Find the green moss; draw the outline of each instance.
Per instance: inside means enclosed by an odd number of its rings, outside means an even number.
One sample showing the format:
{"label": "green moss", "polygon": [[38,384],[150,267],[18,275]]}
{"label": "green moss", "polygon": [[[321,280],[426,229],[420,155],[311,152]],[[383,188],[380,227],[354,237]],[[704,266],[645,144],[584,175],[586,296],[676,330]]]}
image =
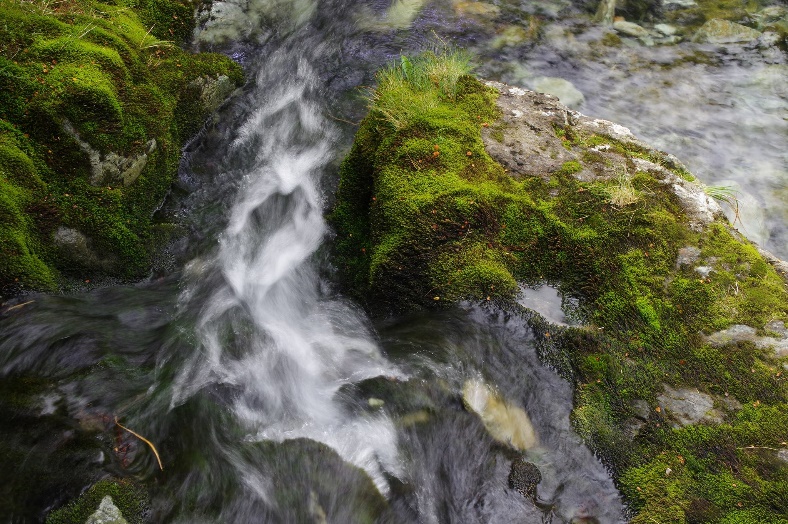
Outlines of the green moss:
{"label": "green moss", "polygon": [[[582,152],[602,144],[635,174],[626,178],[637,198],[621,207],[611,203],[611,181],[582,182],[573,175],[599,161],[599,157],[582,155],[547,177],[513,178],[485,153],[480,128],[497,125],[496,93],[467,75],[458,79],[456,90],[434,89],[396,73],[399,63],[383,74],[369,114],[360,126],[352,151],[343,164],[336,206],[329,217],[336,229],[335,259],[346,286],[375,313],[437,307],[463,300],[510,302],[519,284],[552,283],[579,304],[576,312],[586,327],[562,329],[541,325],[536,316],[530,315],[541,356],[575,384],[574,426],[613,472],[631,504],[640,510],[634,522],[709,522],[759,518],[764,522],[779,522],[786,485],[782,476],[741,450],[748,441],[776,449],[785,438],[774,442],[773,434],[788,435],[783,417],[751,419],[760,412],[783,411],[788,399],[788,385],[772,354],[745,341],[715,347],[705,337],[734,324],[745,324],[760,330],[771,320],[788,321],[788,286],[779,274],[722,220],[699,232],[689,228],[681,203],[669,187],[646,172],[635,172],[633,159],[644,159],[691,181],[691,175],[670,155],[599,135],[580,136],[572,127],[556,126],[555,133],[569,150]],[[652,410],[634,439],[630,431],[635,401],[644,401],[654,409],[664,384],[696,388],[712,394],[736,399],[747,406],[729,425],[670,430],[662,414]],[[680,248],[696,246],[701,254],[695,265],[676,265]],[[418,113],[398,107],[417,98]],[[711,269],[705,277],[694,268],[702,265]],[[687,463],[676,466],[678,454]],[[433,55],[422,60],[441,60]]]}
{"label": "green moss", "polygon": [[104,479],[92,486],[76,500],[64,507],[50,513],[46,520],[46,524],[82,524],[98,509],[103,497],[110,496],[114,505],[120,510],[124,518],[131,524],[142,524],[147,521],[147,516],[149,503],[147,493],[143,487],[127,479]]}
{"label": "green moss", "polygon": [[692,426],[675,430],[663,430],[654,436],[666,446],[662,450],[647,457],[643,464],[630,469],[621,476],[621,490],[640,511],[640,522],[646,522],[648,518],[657,518],[665,507],[672,507],[678,521],[695,522],[785,522],[788,509],[788,464],[776,457],[777,448],[783,445],[783,440],[788,424],[784,403],[773,406],[745,406],[731,423],[714,426]]}
{"label": "green moss", "polygon": [[[52,289],[61,274],[93,279],[98,272],[134,279],[146,273],[149,262],[151,216],[166,193],[175,174],[182,144],[196,133],[207,115],[194,82],[196,78],[227,75],[236,86],[243,82],[242,69],[226,57],[212,53],[190,54],[175,45],[186,39],[193,27],[192,11],[196,6],[186,0],[118,0],[107,5],[93,0],[56,4],[15,0],[0,0],[0,172],[8,188],[4,207],[5,221],[1,223],[4,253],[10,258],[0,263],[0,284],[3,296],[25,289]],[[152,138],[158,144],[141,176],[127,188],[120,179],[93,180],[89,159],[75,139],[65,131],[65,120],[79,133],[79,139],[105,155],[109,152],[131,157],[141,154]],[[87,236],[101,265],[73,259],[55,246],[52,237],[59,226],[75,229]]]}

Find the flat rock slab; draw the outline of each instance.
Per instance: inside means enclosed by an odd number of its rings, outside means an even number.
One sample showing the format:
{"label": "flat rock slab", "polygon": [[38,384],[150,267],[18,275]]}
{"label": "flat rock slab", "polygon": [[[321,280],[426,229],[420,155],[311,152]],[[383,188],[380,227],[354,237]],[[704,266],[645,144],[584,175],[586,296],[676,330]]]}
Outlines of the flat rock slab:
{"label": "flat rock slab", "polygon": [[745,43],[755,40],[760,37],[761,32],[743,25],[719,19],[713,19],[708,21],[698,30],[693,38],[696,42],[717,44],[740,43]]}
{"label": "flat rock slab", "polygon": [[679,427],[701,422],[718,423],[722,422],[722,412],[714,408],[715,398],[696,389],[685,388],[675,389],[665,385],[663,394],[657,397],[660,407],[675,421],[674,426]]}
{"label": "flat rock slab", "polygon": [[[692,229],[699,231],[723,213],[719,204],[705,193],[701,184],[684,179],[678,174],[687,170],[676,157],[651,147],[634,136],[628,128],[607,120],[591,118],[562,104],[557,97],[490,81],[485,84],[496,89],[501,93],[496,103],[502,112],[501,126],[483,128],[482,135],[487,152],[515,178],[537,176],[547,180],[569,162],[578,162],[582,168],[573,175],[584,182],[614,180],[630,168],[647,173],[662,183],[669,186],[680,202]],[[582,140],[603,137],[622,146],[639,152],[639,157],[629,157],[613,150],[608,144],[593,146],[582,145]],[[558,129],[579,139],[571,143],[564,137],[559,136]],[[642,156],[648,156],[655,161],[645,160]],[[589,153],[596,161],[588,161]]]}

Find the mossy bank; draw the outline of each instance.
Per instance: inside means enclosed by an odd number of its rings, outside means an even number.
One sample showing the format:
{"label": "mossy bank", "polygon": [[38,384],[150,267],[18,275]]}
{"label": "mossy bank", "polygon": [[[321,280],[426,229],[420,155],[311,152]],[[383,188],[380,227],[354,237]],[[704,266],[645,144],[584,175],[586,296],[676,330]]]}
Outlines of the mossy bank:
{"label": "mossy bank", "polygon": [[762,254],[727,223],[713,197],[721,192],[699,185],[676,158],[642,144],[625,127],[572,112],[552,97],[471,78],[462,57],[452,54],[406,59],[380,73],[378,90],[370,96],[370,113],[360,125],[353,148],[343,164],[337,203],[330,216],[336,230],[335,260],[348,290],[377,314],[445,306],[464,300],[498,303],[515,312],[520,286],[550,284],[558,287],[582,326],[556,327],[530,311],[523,313],[536,333],[543,359],[575,385],[574,427],[612,470],[637,522],[784,522],[788,509],[788,451],[788,388],[786,381],[788,290],[785,279]]}
{"label": "mossy bank", "polygon": [[132,279],[142,277],[149,269],[151,248],[156,238],[151,216],[164,197],[176,173],[182,145],[197,132],[207,116],[244,79],[241,68],[225,56],[208,53],[190,53],[179,47],[192,35],[195,4],[188,0],[127,0],[50,2],[35,0],[0,0],[0,249],[0,297],[28,290],[55,290],[67,276],[85,281],[103,275]]}

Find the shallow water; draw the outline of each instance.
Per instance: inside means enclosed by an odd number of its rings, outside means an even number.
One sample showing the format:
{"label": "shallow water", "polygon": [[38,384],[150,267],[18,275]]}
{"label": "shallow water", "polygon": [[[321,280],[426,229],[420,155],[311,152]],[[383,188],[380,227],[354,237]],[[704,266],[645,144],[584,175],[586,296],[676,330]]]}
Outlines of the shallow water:
{"label": "shallow water", "polygon": [[[174,194],[161,211],[162,219],[177,221],[187,234],[164,253],[152,279],[134,286],[116,286],[65,296],[39,296],[0,317],[0,373],[2,377],[0,440],[5,448],[0,511],[11,522],[35,521],[105,475],[130,476],[151,486],[153,522],[560,522],[594,518],[601,523],[623,522],[625,510],[606,470],[571,430],[571,386],[538,361],[532,337],[521,319],[472,308],[372,324],[359,308],[335,292],[324,247],[331,237],[322,215],[331,202],[337,166],[352,141],[353,125],[365,112],[358,88],[372,83],[374,70],[403,52],[416,52],[444,39],[475,52],[484,75],[526,85],[535,75],[570,79],[586,96],[579,110],[627,124],[637,135],[680,157],[708,183],[731,179],[746,187],[762,214],[742,220],[746,229],[763,220],[759,241],[785,257],[785,152],[776,138],[785,133],[785,91],[780,82],[752,80],[772,66],[760,60],[725,59],[717,66],[679,65],[661,68],[689,49],[632,47],[590,56],[588,43],[601,35],[593,26],[570,36],[571,19],[552,22],[550,13],[568,9],[569,3],[516,4],[539,10],[548,22],[541,42],[490,48],[502,22],[515,23],[518,11],[507,10],[499,21],[449,2],[270,1],[226,2],[196,38],[202,47],[227,51],[244,65],[251,81],[222,111],[218,123],[187,147]],[[536,505],[506,486],[510,463],[520,452],[493,440],[479,417],[462,406],[463,385],[470,380],[489,385],[506,403],[529,417],[539,444],[522,453],[543,472]],[[546,286],[532,293],[555,321],[567,322],[558,297]],[[113,425],[115,418],[157,444],[165,467],[161,472],[148,448]]]}

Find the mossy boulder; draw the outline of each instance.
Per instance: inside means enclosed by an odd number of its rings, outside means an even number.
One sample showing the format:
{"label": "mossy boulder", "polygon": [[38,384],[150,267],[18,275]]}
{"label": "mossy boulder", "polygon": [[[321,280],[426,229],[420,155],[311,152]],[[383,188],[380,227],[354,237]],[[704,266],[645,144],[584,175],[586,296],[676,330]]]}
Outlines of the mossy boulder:
{"label": "mossy boulder", "polygon": [[[783,522],[788,491],[788,465],[776,458],[788,434],[788,394],[785,352],[774,328],[788,320],[788,283],[778,271],[780,262],[763,254],[728,224],[714,198],[732,197],[698,182],[676,158],[642,143],[627,128],[572,111],[550,96],[459,75],[450,90],[438,74],[428,82],[412,82],[419,75],[404,61],[380,74],[378,92],[370,97],[370,113],[361,124],[352,149],[342,166],[336,206],[330,216],[336,231],[335,260],[346,288],[375,314],[388,314],[474,301],[522,311],[516,300],[520,286],[552,284],[577,307],[572,314],[583,321],[580,327],[555,327],[536,314],[522,314],[532,324],[543,360],[575,384],[574,427],[610,468],[641,522]],[[691,389],[711,404],[711,413],[682,425],[659,396]],[[726,329],[745,325],[753,337],[725,337]],[[432,56],[422,60],[440,62],[446,58]]]}
{"label": "mossy boulder", "polygon": [[[61,3],[0,0],[0,245],[0,297],[26,290],[54,290],[65,276],[86,280],[102,275],[137,279],[149,270],[152,239],[152,215],[164,197],[176,173],[182,145],[194,135],[219,102],[244,80],[240,67],[225,56],[208,53],[189,53],[178,47],[192,31],[194,5],[188,0],[122,0],[105,3],[91,0]],[[94,253],[90,256],[62,239],[77,238]],[[65,236],[57,231],[76,232]]]}

